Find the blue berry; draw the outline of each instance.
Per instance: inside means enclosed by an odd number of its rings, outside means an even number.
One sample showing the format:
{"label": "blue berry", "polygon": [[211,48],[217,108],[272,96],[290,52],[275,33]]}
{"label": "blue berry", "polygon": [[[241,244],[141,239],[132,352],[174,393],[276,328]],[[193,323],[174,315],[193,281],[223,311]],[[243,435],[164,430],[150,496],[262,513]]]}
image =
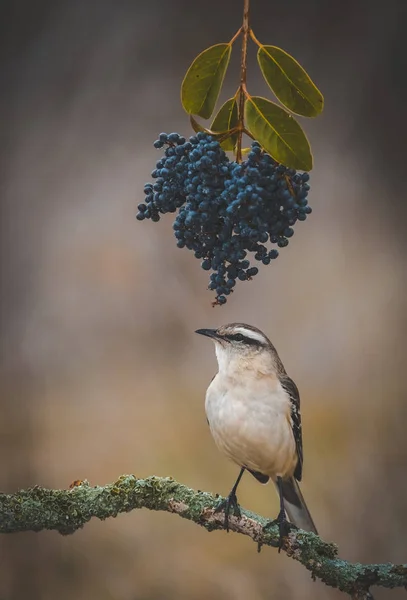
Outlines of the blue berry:
{"label": "blue berry", "polygon": [[209,289],[216,291],[216,304],[223,304],[238,281],[245,281],[257,275],[259,269],[250,264],[251,257],[265,265],[278,256],[278,249],[267,248],[268,244],[285,247],[294,233],[293,227],[297,221],[304,221],[312,211],[308,205],[309,173],[298,173],[294,170],[278,164],[254,141],[246,160],[239,164],[229,160],[217,141],[203,131],[187,139],[176,133],[161,134],[153,145],[158,148],[165,147],[164,156],[158,161],[152,175],[155,182],[144,185],[145,202],[138,205],[137,219],[157,221],[166,213],[176,213],[173,228],[178,247],[191,249],[205,271],[211,271]]}

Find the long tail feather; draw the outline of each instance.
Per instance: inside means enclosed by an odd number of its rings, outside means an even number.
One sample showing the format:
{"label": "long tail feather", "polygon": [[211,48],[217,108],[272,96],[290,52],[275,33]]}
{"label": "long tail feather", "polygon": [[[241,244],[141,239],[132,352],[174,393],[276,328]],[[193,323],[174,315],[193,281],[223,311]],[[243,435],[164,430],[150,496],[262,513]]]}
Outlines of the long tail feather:
{"label": "long tail feather", "polygon": [[294,477],[283,482],[283,487],[284,507],[290,521],[299,528],[318,534],[316,527],[304,499],[300,489],[298,483]]}

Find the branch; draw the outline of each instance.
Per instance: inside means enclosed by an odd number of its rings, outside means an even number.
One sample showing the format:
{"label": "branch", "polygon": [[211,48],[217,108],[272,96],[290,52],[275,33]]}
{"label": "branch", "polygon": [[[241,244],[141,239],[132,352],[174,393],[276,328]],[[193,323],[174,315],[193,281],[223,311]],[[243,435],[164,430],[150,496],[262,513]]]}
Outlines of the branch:
{"label": "branch", "polygon": [[[223,529],[224,514],[213,512],[220,498],[209,493],[193,490],[169,478],[150,477],[138,480],[134,475],[126,475],[109,485],[92,487],[87,481],[76,481],[66,490],[54,490],[36,487],[11,494],[0,493],[0,533],[11,533],[25,531],[55,530],[65,535],[74,533],[93,517],[103,520],[134,509],[142,508],[171,512],[194,522],[210,531]],[[336,545],[322,541],[317,535],[294,528],[285,540],[283,548],[287,555],[303,564],[311,573],[312,577],[349,594],[354,598],[363,599],[370,597],[369,588],[374,585],[391,588],[407,586],[407,565],[381,564],[362,565],[338,559]],[[230,530],[251,537],[258,545],[258,550],[263,545],[278,547],[279,537],[277,525],[263,530],[267,520],[243,509],[240,517],[231,515],[229,520]]]}

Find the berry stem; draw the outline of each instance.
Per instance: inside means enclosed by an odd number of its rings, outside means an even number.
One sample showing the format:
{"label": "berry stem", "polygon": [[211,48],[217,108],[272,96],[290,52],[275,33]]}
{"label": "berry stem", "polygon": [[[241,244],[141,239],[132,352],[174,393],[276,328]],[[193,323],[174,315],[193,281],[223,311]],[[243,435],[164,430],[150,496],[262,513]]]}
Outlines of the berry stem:
{"label": "berry stem", "polygon": [[236,157],[236,162],[242,162],[242,141],[244,126],[244,110],[247,74],[247,49],[250,32],[249,21],[249,10],[250,0],[244,0],[242,32],[242,46],[241,57],[240,80],[239,92],[238,113],[238,125],[239,129],[237,142]]}

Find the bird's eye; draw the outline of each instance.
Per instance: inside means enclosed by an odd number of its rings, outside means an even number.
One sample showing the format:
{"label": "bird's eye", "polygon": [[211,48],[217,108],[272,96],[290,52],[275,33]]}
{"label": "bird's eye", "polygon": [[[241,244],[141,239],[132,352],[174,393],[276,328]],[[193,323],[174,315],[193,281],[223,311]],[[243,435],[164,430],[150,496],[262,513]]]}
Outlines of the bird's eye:
{"label": "bird's eye", "polygon": [[233,336],[233,337],[235,341],[242,341],[244,340],[244,336],[240,333],[238,333]]}

